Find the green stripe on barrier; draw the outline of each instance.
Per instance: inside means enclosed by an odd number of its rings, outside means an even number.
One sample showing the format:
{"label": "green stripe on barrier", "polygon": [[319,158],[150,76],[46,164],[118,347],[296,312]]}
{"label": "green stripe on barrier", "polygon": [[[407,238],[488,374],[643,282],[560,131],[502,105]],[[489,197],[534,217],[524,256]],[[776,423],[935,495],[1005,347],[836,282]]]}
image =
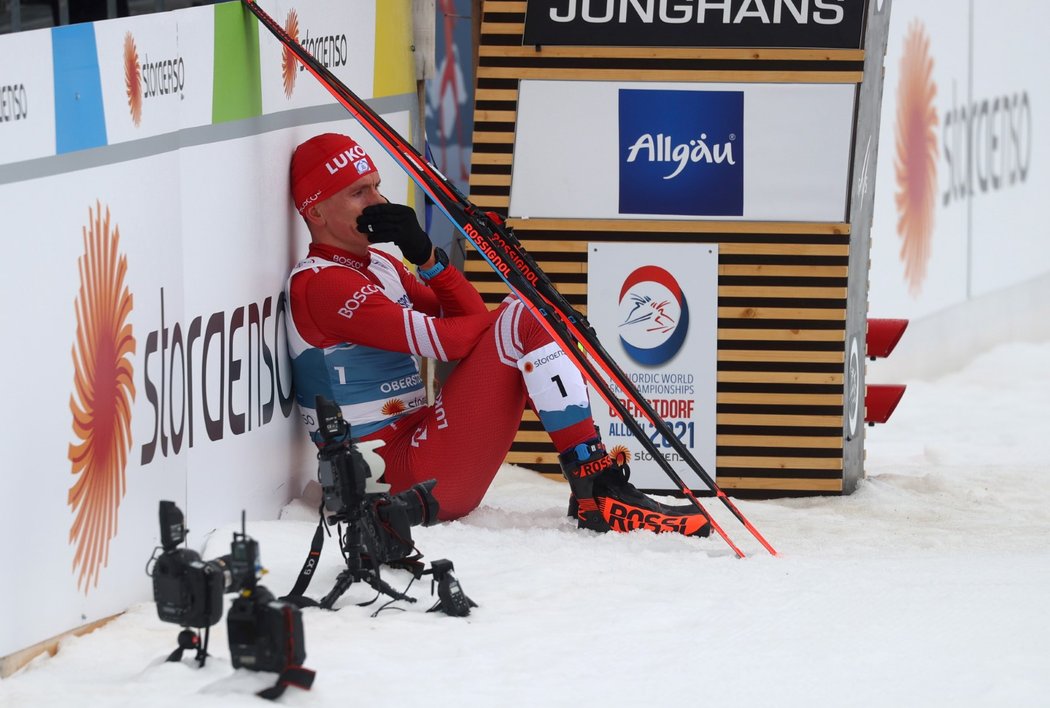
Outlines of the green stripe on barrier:
{"label": "green stripe on barrier", "polygon": [[239,3],[231,2],[216,4],[214,26],[214,71],[212,113],[212,123],[218,123],[249,118],[261,115],[262,107],[258,25],[253,16]]}

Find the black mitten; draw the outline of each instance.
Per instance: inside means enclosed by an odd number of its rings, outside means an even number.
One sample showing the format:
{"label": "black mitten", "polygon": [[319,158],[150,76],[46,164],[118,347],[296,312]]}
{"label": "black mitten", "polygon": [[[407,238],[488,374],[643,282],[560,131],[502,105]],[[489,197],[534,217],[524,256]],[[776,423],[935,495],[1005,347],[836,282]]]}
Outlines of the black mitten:
{"label": "black mitten", "polygon": [[390,203],[367,206],[358,218],[357,223],[358,230],[367,235],[369,241],[373,243],[392,242],[400,248],[406,260],[415,265],[422,265],[431,257],[433,246],[428,234],[420,227],[414,210],[408,206]]}

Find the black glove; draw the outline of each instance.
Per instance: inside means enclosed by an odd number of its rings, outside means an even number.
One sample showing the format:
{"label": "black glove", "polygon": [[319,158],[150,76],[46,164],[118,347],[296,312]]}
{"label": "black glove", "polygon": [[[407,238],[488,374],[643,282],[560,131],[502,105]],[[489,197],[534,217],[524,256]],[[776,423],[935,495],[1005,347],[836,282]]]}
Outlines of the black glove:
{"label": "black glove", "polygon": [[431,257],[433,246],[429,236],[420,227],[414,210],[407,206],[390,203],[367,206],[358,218],[357,223],[358,230],[367,235],[369,242],[374,243],[391,242],[398,246],[407,260],[411,263],[418,266],[423,264]]}

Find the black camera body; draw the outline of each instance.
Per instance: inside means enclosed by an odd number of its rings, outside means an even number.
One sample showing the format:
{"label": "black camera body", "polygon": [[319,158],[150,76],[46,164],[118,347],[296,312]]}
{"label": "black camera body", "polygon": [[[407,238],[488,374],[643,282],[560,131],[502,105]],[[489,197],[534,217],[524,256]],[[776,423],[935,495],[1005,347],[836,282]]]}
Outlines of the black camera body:
{"label": "black camera body", "polygon": [[325,535],[320,532],[325,523],[346,523],[338,535],[339,547],[347,566],[338,576],[334,588],[316,605],[331,610],[339,597],[356,581],[364,581],[379,592],[397,600],[415,602],[414,598],[396,590],[380,578],[380,568],[385,564],[409,570],[416,579],[428,574],[433,576],[431,592],[438,586],[439,601],[430,611],[441,611],[454,616],[466,616],[476,604],[465,595],[452,573],[452,563],[447,560],[434,561],[428,571],[420,560],[422,556],[412,541],[411,526],[428,526],[438,522],[439,504],[432,492],[437,480],[430,479],[396,494],[389,494],[389,486],[381,482],[385,463],[373,450],[382,444],[372,441],[355,444],[338,405],[318,394],[315,399],[319,431],[318,476],[323,495],[321,518],[309,556],[290,597],[301,597],[311,578]]}
{"label": "black camera body", "polygon": [[[258,543],[245,534],[242,514],[242,531],[234,533],[230,554],[205,562],[196,551],[179,547],[186,535],[182,513],[172,501],[160,501],[161,551],[149,572],[153,581],[153,592],[159,618],[163,621],[187,627],[208,629],[220,620],[223,608],[223,595],[228,592],[238,592],[226,619],[233,667],[261,671],[283,672],[290,667],[299,667],[306,656],[301,611],[295,604],[276,600],[270,591],[256,582],[260,564]],[[197,648],[199,664],[203,665],[208,646],[195,643],[195,637],[191,632],[185,646],[180,634],[180,648]],[[181,649],[171,657],[181,657]]]}
{"label": "black camera body", "polygon": [[372,475],[369,463],[351,439],[349,426],[343,418],[339,406],[317,395],[316,407],[322,444],[318,454],[318,480],[322,488],[324,504],[330,522],[346,522],[353,531],[359,532],[374,562],[380,564],[401,560],[411,554],[414,548],[410,528],[417,525],[429,526],[438,522],[439,504],[432,492],[437,480],[430,479],[397,494],[391,494],[384,491],[368,491],[368,481]]}
{"label": "black camera body", "polygon": [[431,479],[414,486],[397,495],[383,493],[374,495],[371,500],[372,518],[378,530],[376,534],[378,542],[375,550],[379,563],[387,563],[401,559],[411,554],[414,548],[411,535],[411,527],[418,525],[428,526],[437,522],[438,502],[431,492],[437,480]]}
{"label": "black camera body", "polygon": [[205,562],[195,550],[180,547],[186,536],[183,514],[173,502],[161,500],[159,509],[162,552],[157,558],[152,571],[154,600],[161,620],[187,627],[202,628],[212,626],[222,617],[223,593],[237,591],[254,584],[258,559],[258,543],[243,534],[235,534],[230,555]]}
{"label": "black camera body", "polygon": [[[348,426],[343,433],[327,434],[322,426],[322,436],[325,442],[318,454],[318,480],[322,488],[324,507],[331,521],[339,522],[354,520],[360,513],[360,502],[364,499],[367,480],[370,476],[370,468],[357,447],[349,442]],[[341,416],[336,407],[340,422]],[[319,409],[318,414],[323,415]]]}
{"label": "black camera body", "polygon": [[223,608],[223,596],[226,587],[224,573],[213,563],[203,562],[197,552],[190,549],[183,548],[166,551],[157,558],[153,571],[153,594],[159,618],[163,621],[187,627],[203,628],[212,626],[220,620]]}
{"label": "black camera body", "polygon": [[257,586],[252,594],[243,594],[234,600],[227,615],[227,626],[232,663],[235,668],[244,668],[256,671],[282,672],[289,666],[301,666],[306,656],[300,608],[288,602],[278,601],[264,586]]}

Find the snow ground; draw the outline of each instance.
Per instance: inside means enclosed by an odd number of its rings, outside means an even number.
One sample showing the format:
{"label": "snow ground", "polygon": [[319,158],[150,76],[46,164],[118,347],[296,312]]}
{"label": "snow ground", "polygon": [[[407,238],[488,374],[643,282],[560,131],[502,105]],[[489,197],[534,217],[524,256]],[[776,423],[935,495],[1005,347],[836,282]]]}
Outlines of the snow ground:
{"label": "snow ground", "polygon": [[[372,608],[344,607],[340,612],[304,611],[308,667],[319,672],[312,692],[289,689],[280,702],[295,706],[547,706],[680,704],[722,706],[1050,706],[1050,410],[1050,343],[1005,345],[973,361],[965,370],[936,380],[913,381],[890,423],[868,431],[867,478],[850,497],[738,502],[740,508],[782,554],[771,558],[714,500],[707,505],[750,557],[737,561],[721,540],[635,534],[603,536],[577,530],[565,516],[566,486],[509,466],[502,470],[480,509],[461,521],[412,531],[428,559],[451,558],[465,591],[482,606],[465,619],[423,613],[431,604],[428,581],[411,587],[419,603],[371,617]],[[145,602],[93,634],[64,641],[57,656],[40,658],[0,684],[0,707],[192,706],[197,708],[263,705],[252,693],[271,684],[274,676],[230,669],[224,619],[214,628],[207,667],[162,662],[174,646],[178,628],[158,621],[153,604]],[[248,523],[270,573],[261,581],[279,595],[291,588],[314,529],[313,510],[292,503],[280,521]],[[310,595],[327,593],[342,563],[334,544],[326,546]],[[233,525],[212,535],[204,554],[208,559],[227,552]],[[340,604],[370,599],[372,591],[355,584]],[[403,588],[408,574],[385,575]]]}

